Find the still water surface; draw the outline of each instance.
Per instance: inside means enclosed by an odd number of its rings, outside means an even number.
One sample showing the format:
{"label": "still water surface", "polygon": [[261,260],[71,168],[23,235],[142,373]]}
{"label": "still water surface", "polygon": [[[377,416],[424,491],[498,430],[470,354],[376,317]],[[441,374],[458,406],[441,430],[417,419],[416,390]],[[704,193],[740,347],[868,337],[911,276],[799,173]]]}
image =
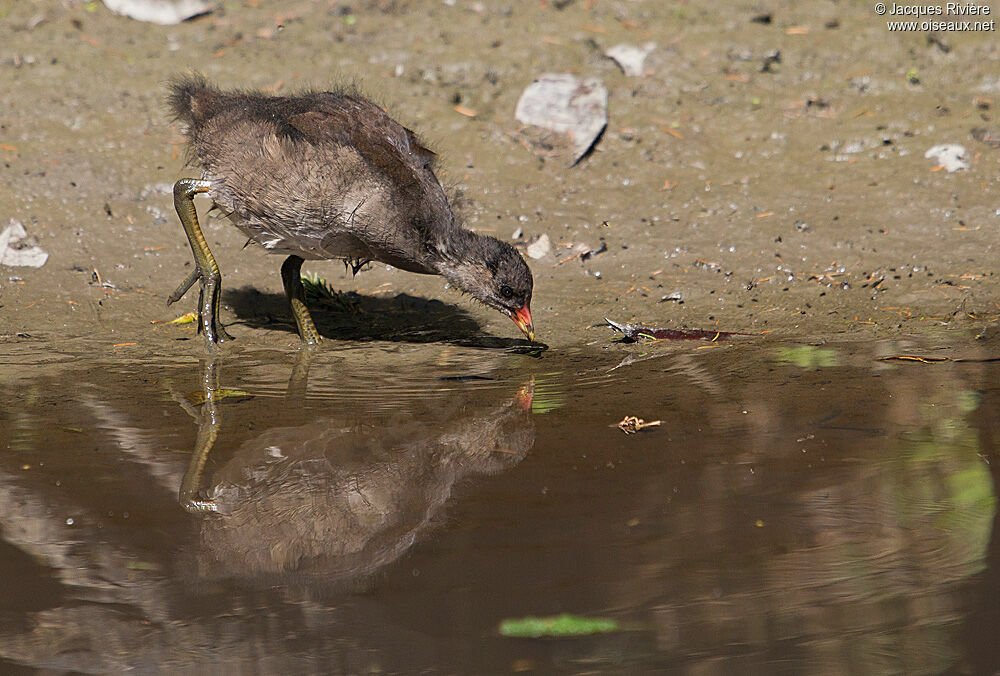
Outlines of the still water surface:
{"label": "still water surface", "polygon": [[[586,348],[535,357],[451,346],[368,345],[318,353],[231,351],[211,363],[187,359],[84,362],[73,359],[12,359],[0,371],[0,667],[5,673],[36,668],[96,673],[126,670],[279,673],[830,673],[992,673],[1000,664],[1000,545],[995,536],[1000,427],[1000,367],[971,345],[958,350],[894,343],[815,345],[754,341],[732,345]],[[502,635],[502,621],[567,614],[616,621],[617,631],[587,636],[526,638]],[[879,357],[916,352],[967,359],[944,363],[879,361]],[[628,436],[615,426],[626,414],[663,423]]]}

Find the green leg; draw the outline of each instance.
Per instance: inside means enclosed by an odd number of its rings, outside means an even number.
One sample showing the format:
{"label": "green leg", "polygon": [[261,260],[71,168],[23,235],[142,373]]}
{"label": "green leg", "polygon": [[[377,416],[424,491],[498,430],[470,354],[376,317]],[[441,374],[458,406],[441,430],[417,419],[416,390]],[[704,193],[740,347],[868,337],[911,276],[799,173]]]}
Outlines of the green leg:
{"label": "green leg", "polygon": [[209,248],[198,221],[194,198],[197,194],[207,192],[210,187],[209,181],[190,179],[181,179],[174,184],[174,205],[188,238],[195,260],[195,267],[167,300],[168,306],[180,299],[191,287],[195,282],[201,280],[198,306],[199,322],[199,332],[204,332],[210,349],[215,343],[232,339],[223,327],[220,320],[221,290],[221,274],[216,261]]}
{"label": "green leg", "polygon": [[318,350],[306,345],[303,349],[299,350],[286,388],[285,400],[287,405],[301,407],[305,402],[307,390],[308,377],[312,361]]}
{"label": "green leg", "polygon": [[322,339],[312,320],[305,302],[304,288],[301,282],[301,267],[304,261],[301,257],[291,255],[284,262],[281,269],[281,274],[285,292],[291,306],[292,312],[295,319],[299,335],[303,341],[310,345],[319,343]]}
{"label": "green leg", "polygon": [[203,392],[205,400],[200,413],[196,443],[179,491],[179,501],[182,507],[189,512],[203,514],[219,511],[214,500],[196,497],[206,462],[217,437],[220,423],[215,394],[218,390],[218,376],[215,362],[213,357],[205,365],[203,372]]}

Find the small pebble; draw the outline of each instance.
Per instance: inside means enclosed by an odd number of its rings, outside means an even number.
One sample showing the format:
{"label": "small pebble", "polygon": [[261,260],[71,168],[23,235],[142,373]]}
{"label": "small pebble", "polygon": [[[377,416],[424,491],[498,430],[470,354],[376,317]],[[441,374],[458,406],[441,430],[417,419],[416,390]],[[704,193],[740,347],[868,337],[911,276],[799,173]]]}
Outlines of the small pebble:
{"label": "small pebble", "polygon": [[605,55],[615,61],[626,75],[631,76],[641,76],[644,72],[643,68],[645,60],[650,53],[655,49],[656,44],[652,42],[647,42],[641,47],[623,43],[606,50]]}

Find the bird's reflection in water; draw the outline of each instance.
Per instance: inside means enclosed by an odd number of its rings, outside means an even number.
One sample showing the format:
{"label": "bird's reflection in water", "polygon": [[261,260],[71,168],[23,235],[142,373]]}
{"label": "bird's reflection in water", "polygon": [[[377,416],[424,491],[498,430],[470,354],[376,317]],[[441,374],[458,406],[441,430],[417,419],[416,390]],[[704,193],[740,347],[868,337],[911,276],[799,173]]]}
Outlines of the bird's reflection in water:
{"label": "bird's reflection in water", "polygon": [[[504,402],[470,414],[459,404],[451,415],[394,416],[397,421],[385,426],[353,420],[343,412],[300,425],[270,428],[242,444],[229,461],[205,477],[206,460],[217,440],[222,418],[217,362],[209,361],[204,370],[204,404],[199,412],[197,445],[180,490],[180,501],[187,510],[204,515],[196,564],[202,577],[233,577],[272,582],[290,575],[303,582],[315,576],[325,583],[361,581],[401,556],[436,522],[457,481],[470,476],[494,474],[517,465],[534,444],[534,428],[531,418],[532,387],[528,383]],[[304,402],[310,352],[305,350],[293,374],[285,404],[292,411]]]}

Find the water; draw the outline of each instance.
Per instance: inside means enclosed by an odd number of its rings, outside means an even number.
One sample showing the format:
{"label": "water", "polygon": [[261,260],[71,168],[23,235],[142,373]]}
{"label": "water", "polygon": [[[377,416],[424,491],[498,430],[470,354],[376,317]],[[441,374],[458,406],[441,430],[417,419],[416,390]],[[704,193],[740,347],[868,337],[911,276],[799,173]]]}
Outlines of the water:
{"label": "water", "polygon": [[[0,579],[0,671],[36,668],[82,672],[189,670],[267,673],[553,673],[992,673],[1000,664],[994,629],[1000,624],[1000,547],[995,539],[1000,421],[999,366],[975,345],[895,344],[809,345],[754,340],[728,344],[587,347],[535,357],[453,346],[372,344],[317,353],[233,350],[211,363],[186,358],[86,361],[64,356],[11,360],[0,372]],[[501,621],[564,614],[617,621],[618,631],[587,636],[522,638],[501,635]],[[881,356],[915,354],[963,358],[945,363],[878,361]],[[628,436],[616,426],[626,414],[662,423]]]}

